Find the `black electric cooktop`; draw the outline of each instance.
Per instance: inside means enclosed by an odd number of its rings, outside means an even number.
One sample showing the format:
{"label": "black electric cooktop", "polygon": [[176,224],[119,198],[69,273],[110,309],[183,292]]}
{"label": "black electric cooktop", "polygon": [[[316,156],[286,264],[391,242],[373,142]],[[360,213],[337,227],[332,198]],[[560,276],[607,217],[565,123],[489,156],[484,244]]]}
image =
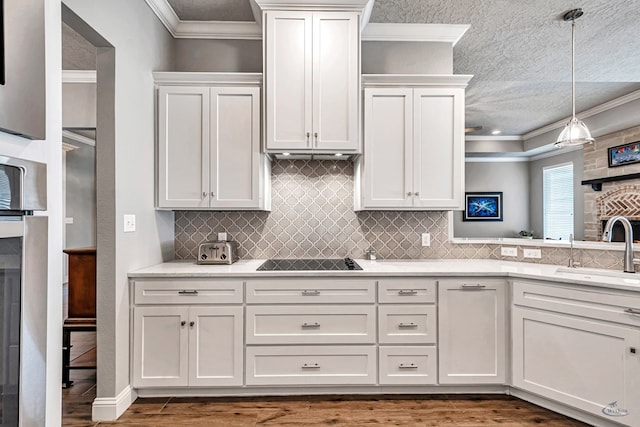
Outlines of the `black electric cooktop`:
{"label": "black electric cooktop", "polygon": [[362,270],[362,268],[354,261],[350,258],[345,258],[343,259],[271,259],[266,261],[256,269],[259,271],[291,271],[314,270]]}

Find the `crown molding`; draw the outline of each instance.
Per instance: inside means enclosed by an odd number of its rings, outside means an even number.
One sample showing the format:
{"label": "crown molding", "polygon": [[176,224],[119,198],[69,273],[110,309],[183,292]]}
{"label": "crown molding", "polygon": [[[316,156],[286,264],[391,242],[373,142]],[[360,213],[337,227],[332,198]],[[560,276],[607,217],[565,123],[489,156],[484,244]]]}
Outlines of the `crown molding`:
{"label": "crown molding", "polygon": [[249,0],[250,6],[252,10],[254,18],[259,27],[262,27],[262,11],[260,7],[256,2],[256,0]]}
{"label": "crown molding", "polygon": [[179,18],[178,18],[173,9],[170,5],[167,0],[145,0],[147,4],[152,10],[171,34],[175,37],[175,30],[180,22]]}
{"label": "crown molding", "polygon": [[454,47],[470,27],[469,25],[439,24],[419,24],[397,23],[370,23],[363,29],[362,36],[362,41],[383,41],[440,42],[451,43]]}
{"label": "crown molding", "polygon": [[[592,108],[576,114],[581,120],[604,112],[634,101],[640,99],[640,90],[638,90],[604,103]],[[557,130],[566,124],[572,117],[567,117],[567,118],[550,124],[530,132],[523,135],[523,139],[526,140],[533,138],[551,131]]]}
{"label": "crown molding", "polygon": [[250,86],[261,85],[263,78],[262,73],[244,73],[202,72],[153,72],[154,82],[157,84],[180,85],[185,84],[214,84],[233,85]]}
{"label": "crown molding", "polygon": [[[91,146],[95,146],[96,144],[95,140],[89,138],[68,130],[63,130],[62,133],[63,138],[66,138],[72,141],[80,143]],[[69,145],[75,149],[79,147],[74,146],[64,142],[62,143]],[[69,149],[64,151],[70,151]]]}
{"label": "crown molding", "polygon": [[97,75],[96,70],[62,70],[62,83],[96,83],[97,79]]}
{"label": "crown molding", "polygon": [[465,136],[465,141],[523,141],[522,136],[516,135],[507,135],[491,136],[475,135]]}
{"label": "crown molding", "polygon": [[531,159],[525,156],[519,156],[493,157],[488,155],[483,157],[465,157],[465,163],[498,163],[529,162]]}
{"label": "crown molding", "polygon": [[262,10],[276,10],[280,9],[293,10],[330,10],[353,11],[362,12],[368,5],[371,0],[254,0]]}
{"label": "crown molding", "polygon": [[433,87],[454,87],[465,88],[473,76],[471,75],[457,75],[435,74],[362,74],[362,83],[363,87],[389,86],[410,86]]}

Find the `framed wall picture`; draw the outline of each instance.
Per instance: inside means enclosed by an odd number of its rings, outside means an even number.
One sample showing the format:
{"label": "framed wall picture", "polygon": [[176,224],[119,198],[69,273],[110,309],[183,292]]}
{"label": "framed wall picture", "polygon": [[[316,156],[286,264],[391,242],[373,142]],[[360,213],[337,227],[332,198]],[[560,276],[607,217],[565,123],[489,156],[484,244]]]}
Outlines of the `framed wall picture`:
{"label": "framed wall picture", "polygon": [[502,192],[467,192],[465,195],[465,209],[463,217],[463,221],[503,221],[503,215]]}
{"label": "framed wall picture", "polygon": [[640,141],[630,143],[608,148],[608,167],[614,167],[621,166],[640,162]]}

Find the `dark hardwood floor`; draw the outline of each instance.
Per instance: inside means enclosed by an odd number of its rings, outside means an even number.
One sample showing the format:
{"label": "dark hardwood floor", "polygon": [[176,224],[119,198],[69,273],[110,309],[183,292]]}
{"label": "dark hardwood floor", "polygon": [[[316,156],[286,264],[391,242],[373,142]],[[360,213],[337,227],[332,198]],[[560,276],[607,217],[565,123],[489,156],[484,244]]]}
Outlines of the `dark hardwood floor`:
{"label": "dark hardwood floor", "polygon": [[[531,426],[574,427],[587,425],[509,396],[460,396],[456,395],[367,397],[361,396],[315,396],[256,398],[155,398],[139,399],[115,422],[104,422],[96,423],[91,421],[91,406],[96,394],[94,370],[71,370],[71,378],[75,383],[69,388],[63,390],[63,426],[102,426],[111,425],[145,427],[191,426],[196,427],[248,427],[269,426],[306,427],[327,426],[350,427],[396,427],[459,426],[464,427],[496,425],[514,427]],[[72,357],[76,363],[82,359],[95,360],[95,333],[73,333]]]}

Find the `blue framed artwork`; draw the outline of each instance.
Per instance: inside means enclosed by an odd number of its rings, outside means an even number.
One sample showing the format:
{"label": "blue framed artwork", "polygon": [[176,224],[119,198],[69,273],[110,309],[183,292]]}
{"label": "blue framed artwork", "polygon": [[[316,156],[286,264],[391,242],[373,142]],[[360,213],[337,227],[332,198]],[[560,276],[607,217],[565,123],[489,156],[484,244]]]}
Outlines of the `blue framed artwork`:
{"label": "blue framed artwork", "polygon": [[465,209],[463,217],[463,221],[503,221],[502,192],[467,192],[465,195]]}
{"label": "blue framed artwork", "polygon": [[625,165],[640,162],[640,141],[635,142],[608,148],[608,167],[613,167]]}

